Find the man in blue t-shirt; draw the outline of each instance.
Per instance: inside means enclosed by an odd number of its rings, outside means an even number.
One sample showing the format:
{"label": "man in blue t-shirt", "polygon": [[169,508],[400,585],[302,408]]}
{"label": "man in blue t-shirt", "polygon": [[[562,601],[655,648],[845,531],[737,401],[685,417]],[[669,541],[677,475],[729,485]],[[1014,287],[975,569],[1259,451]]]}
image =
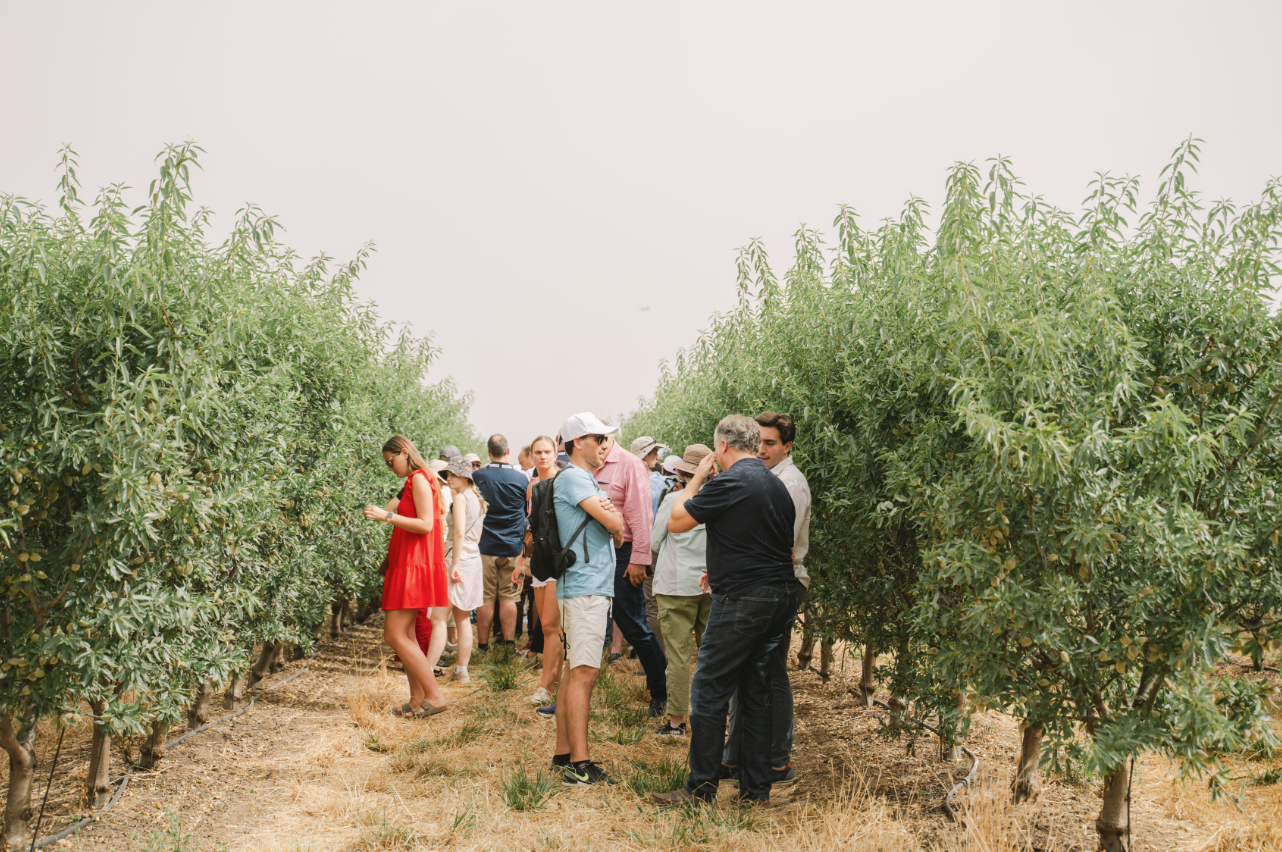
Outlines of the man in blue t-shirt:
{"label": "man in blue t-shirt", "polygon": [[[689,780],[678,791],[651,794],[652,802],[673,806],[695,799],[710,801],[716,798],[730,698],[738,688],[742,727],[740,799],[758,802],[768,801],[771,787],[770,754],[772,727],[772,657],[788,638],[804,590],[794,575],[792,559],[795,507],[786,486],[759,460],[760,428],[753,419],[738,414],[723,418],[714,431],[714,453],[704,458],[689,485],[675,497],[668,525],[670,533],[683,533],[703,523],[707,531],[707,568],[702,583],[713,597],[691,690]],[[713,476],[715,462],[723,471]]]}
{"label": "man in blue t-shirt", "polygon": [[522,472],[506,461],[509,451],[508,441],[503,435],[495,434],[488,439],[487,447],[490,463],[473,472],[473,481],[488,505],[479,542],[484,578],[483,604],[476,613],[478,647],[487,651],[490,630],[494,615],[494,604],[497,599],[503,641],[510,643],[514,641],[520,587],[512,585],[511,578],[518,558],[522,551],[526,520],[526,498],[529,481]]}
{"label": "man in blue t-shirt", "polygon": [[588,728],[590,701],[601,663],[606,626],[614,590],[615,562],[612,535],[623,533],[623,518],[599,487],[592,473],[603,464],[603,446],[617,427],[608,427],[588,411],[568,418],[560,431],[571,461],[553,480],[554,503],[561,546],[573,550],[575,559],[556,583],[568,672],[560,681],[555,713],[557,729],[553,767],[563,773],[564,786],[587,786],[616,783],[588,756]]}

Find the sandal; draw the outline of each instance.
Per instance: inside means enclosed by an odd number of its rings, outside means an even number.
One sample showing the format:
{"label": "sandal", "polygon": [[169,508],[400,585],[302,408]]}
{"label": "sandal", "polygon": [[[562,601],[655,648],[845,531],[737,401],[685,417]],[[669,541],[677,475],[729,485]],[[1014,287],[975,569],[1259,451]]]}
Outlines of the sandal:
{"label": "sandal", "polygon": [[408,701],[399,708],[391,708],[388,712],[395,717],[403,719],[411,719],[418,718],[418,715]]}
{"label": "sandal", "polygon": [[429,703],[424,699],[419,705],[422,711],[415,713],[415,718],[427,718],[444,712],[448,709],[448,705],[444,706],[438,707]]}
{"label": "sandal", "polygon": [[433,676],[436,678],[440,678],[445,676],[446,670],[435,665],[432,669]]}

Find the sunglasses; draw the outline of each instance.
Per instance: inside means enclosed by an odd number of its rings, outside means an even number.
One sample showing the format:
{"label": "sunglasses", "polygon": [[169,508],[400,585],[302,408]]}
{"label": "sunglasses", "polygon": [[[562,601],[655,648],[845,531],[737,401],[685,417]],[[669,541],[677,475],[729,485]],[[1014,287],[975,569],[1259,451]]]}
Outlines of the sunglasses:
{"label": "sunglasses", "polygon": [[604,443],[608,440],[608,436],[604,435],[586,435],[585,438],[589,438],[597,442],[599,445]]}
{"label": "sunglasses", "polygon": [[386,466],[390,470],[392,470],[396,457],[400,455],[400,453],[398,453],[392,457],[394,458],[385,461]]}

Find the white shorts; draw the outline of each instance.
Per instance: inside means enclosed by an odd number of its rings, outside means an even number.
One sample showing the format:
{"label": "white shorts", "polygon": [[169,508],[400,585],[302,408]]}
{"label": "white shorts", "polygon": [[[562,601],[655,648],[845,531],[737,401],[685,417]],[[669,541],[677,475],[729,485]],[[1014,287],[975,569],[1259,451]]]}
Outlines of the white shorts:
{"label": "white shorts", "polygon": [[550,584],[554,585],[556,581],[555,578],[544,581],[539,580],[538,578],[532,576],[532,588],[543,588]]}
{"label": "white shorts", "polygon": [[609,617],[612,598],[598,594],[557,600],[561,616],[562,635],[566,648],[566,661],[570,669],[582,666],[600,668],[604,649],[606,621]]}

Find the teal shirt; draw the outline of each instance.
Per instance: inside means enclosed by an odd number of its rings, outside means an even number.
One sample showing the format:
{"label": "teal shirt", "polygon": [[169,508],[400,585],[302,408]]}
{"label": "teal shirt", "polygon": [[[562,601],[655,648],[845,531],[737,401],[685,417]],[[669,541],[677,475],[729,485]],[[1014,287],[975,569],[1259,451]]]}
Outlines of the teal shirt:
{"label": "teal shirt", "polygon": [[[558,600],[593,595],[613,597],[615,561],[611,538],[599,522],[593,518],[573,546],[577,559],[556,584]],[[554,504],[561,544],[563,548],[588,515],[579,505],[586,498],[604,495],[592,475],[571,463],[554,478]],[[588,562],[584,563],[584,540],[586,536]]]}

